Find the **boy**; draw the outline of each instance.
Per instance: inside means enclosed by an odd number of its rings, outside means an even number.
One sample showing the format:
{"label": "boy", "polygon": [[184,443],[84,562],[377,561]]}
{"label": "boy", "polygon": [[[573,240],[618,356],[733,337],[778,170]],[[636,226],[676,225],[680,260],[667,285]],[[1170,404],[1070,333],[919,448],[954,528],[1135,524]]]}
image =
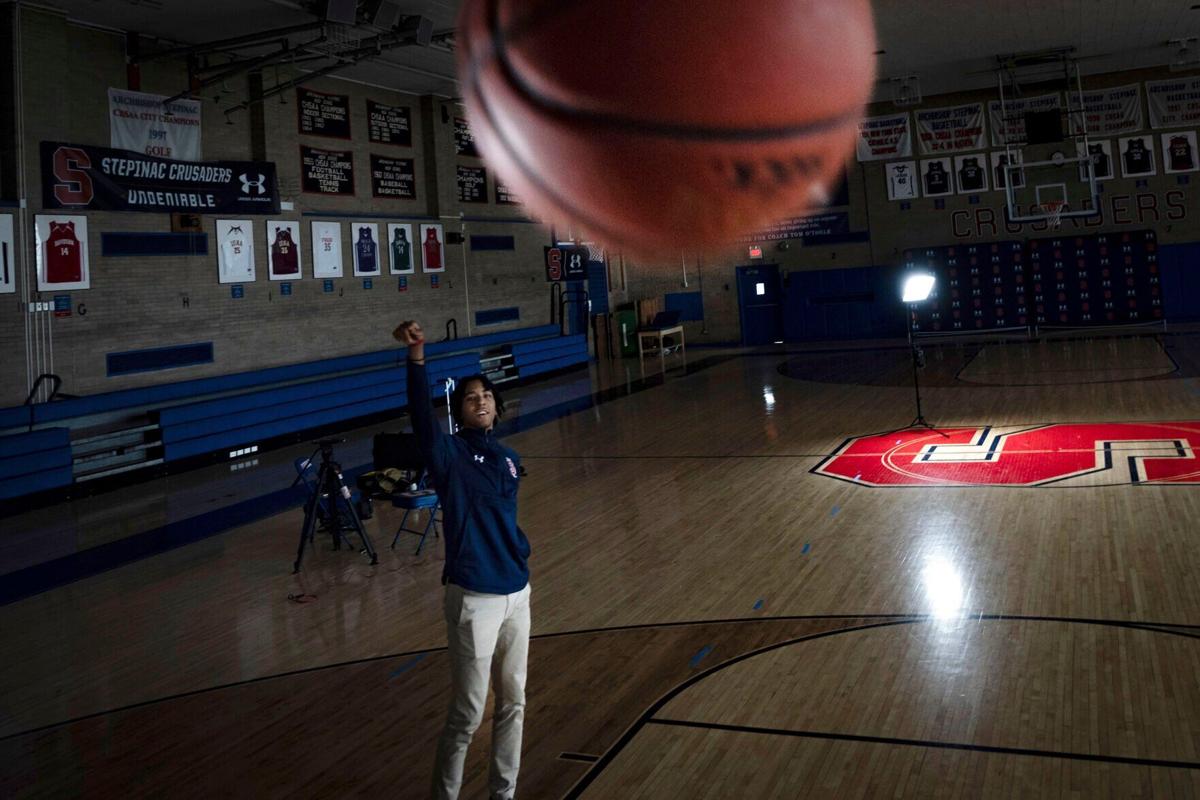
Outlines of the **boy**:
{"label": "boy", "polygon": [[426,466],[435,483],[442,507],[445,553],[445,612],[453,688],[451,705],[437,750],[433,791],[434,798],[457,798],[461,786],[463,767],[469,743],[482,718],[494,656],[497,680],[489,792],[492,799],[509,800],[514,796],[520,756],[525,699],[526,667],[530,624],[529,543],[516,522],[520,456],[497,441],[492,429],[505,408],[497,390],[483,374],[462,379],[448,402],[460,430],[454,437],[444,433],[434,417],[424,356],[424,338],[420,324],[406,320],[392,334],[408,347],[407,388],[410,414]]}

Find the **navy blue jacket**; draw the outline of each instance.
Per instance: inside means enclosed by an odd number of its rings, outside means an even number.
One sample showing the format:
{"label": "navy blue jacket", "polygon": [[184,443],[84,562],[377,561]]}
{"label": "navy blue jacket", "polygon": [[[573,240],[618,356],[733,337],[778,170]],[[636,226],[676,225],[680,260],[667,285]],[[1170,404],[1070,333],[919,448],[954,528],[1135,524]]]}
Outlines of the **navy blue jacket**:
{"label": "navy blue jacket", "polygon": [[517,499],[520,463],[517,453],[499,442],[492,432],[464,427],[453,437],[443,431],[434,416],[427,373],[424,366],[410,361],[407,368],[407,391],[409,411],[427,469],[432,477],[441,503],[446,556],[443,580],[472,591],[493,594],[510,594],[522,590],[530,580],[527,562],[530,551],[528,540],[517,524]]}

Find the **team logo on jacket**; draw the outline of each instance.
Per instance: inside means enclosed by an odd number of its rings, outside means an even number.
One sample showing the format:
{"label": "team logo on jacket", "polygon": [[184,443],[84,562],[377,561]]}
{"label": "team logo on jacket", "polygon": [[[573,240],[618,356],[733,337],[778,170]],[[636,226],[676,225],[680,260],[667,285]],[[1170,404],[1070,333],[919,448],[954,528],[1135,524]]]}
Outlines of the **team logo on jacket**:
{"label": "team logo on jacket", "polygon": [[512,459],[506,456],[506,461],[509,468],[511,474],[513,478],[518,478],[518,472],[516,467]]}
{"label": "team logo on jacket", "polygon": [[1027,427],[946,428],[938,432],[918,430],[851,438],[813,469],[813,473],[874,487],[949,486],[1064,486],[1200,484],[1200,458],[1194,448],[1200,443],[1200,421],[1151,423],[1056,424]]}

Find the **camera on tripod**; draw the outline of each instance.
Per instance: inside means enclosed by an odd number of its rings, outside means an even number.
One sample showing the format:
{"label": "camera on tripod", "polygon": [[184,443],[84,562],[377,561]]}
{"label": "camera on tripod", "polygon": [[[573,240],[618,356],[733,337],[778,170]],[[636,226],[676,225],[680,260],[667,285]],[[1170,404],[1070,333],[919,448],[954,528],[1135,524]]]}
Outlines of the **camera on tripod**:
{"label": "camera on tripod", "polygon": [[[313,542],[318,526],[332,536],[334,550],[340,549],[344,541],[349,547],[349,541],[344,535],[346,531],[356,531],[362,544],[362,552],[369,554],[371,566],[378,563],[377,555],[362,523],[362,517],[352,501],[352,495],[343,478],[341,466],[334,458],[333,446],[345,442],[343,438],[327,438],[316,441],[317,448],[300,467],[296,483],[304,482],[309,493],[293,574],[299,572],[306,544]],[[306,476],[318,451],[322,454],[314,484],[309,484]]]}

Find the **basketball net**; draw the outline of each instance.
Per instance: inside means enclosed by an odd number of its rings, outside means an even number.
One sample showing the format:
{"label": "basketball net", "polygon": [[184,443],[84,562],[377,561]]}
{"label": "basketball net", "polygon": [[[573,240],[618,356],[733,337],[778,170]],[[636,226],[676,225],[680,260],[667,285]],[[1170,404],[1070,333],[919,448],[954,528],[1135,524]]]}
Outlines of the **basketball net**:
{"label": "basketball net", "polygon": [[1061,225],[1062,214],[1066,205],[1065,201],[1048,201],[1040,204],[1040,209],[1044,214],[1050,228],[1057,230]]}

